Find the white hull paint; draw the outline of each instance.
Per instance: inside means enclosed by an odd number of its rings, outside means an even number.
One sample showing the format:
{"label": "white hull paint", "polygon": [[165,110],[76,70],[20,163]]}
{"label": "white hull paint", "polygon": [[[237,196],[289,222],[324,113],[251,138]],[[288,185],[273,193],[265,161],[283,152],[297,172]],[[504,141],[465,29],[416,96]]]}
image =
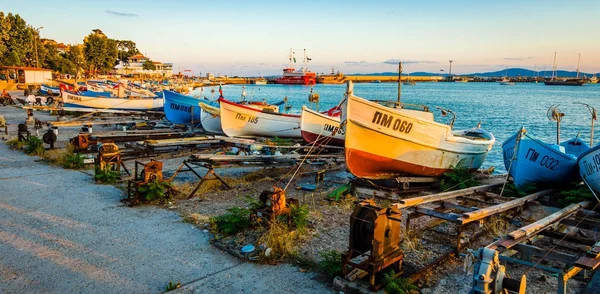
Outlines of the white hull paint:
{"label": "white hull paint", "polygon": [[340,129],[340,117],[334,117],[311,110],[304,106],[303,106],[300,125],[303,138],[307,143],[312,143],[316,140],[318,145],[319,144],[343,146],[345,138],[345,134],[344,130]]}
{"label": "white hull paint", "polygon": [[62,97],[65,107],[91,108],[100,109],[106,109],[127,110],[136,111],[157,110],[163,107],[163,98],[124,98],[102,97],[90,97],[78,95],[64,91]]}
{"label": "white hull paint", "polygon": [[221,118],[221,125],[224,133],[230,137],[270,137],[293,138],[301,138],[300,123],[300,115],[293,115],[262,111],[249,106],[241,105],[235,103],[221,98],[220,100]]}
{"label": "white hull paint", "polygon": [[595,147],[584,153],[579,157],[578,162],[579,170],[581,177],[585,182],[593,191],[600,198],[600,145]]}
{"label": "white hull paint", "polygon": [[[201,113],[200,117],[202,126],[206,131],[212,133],[223,134],[223,130],[221,125],[221,121],[220,110],[218,107],[214,107],[206,105],[203,105],[203,103],[200,103]],[[210,107],[211,111],[207,111],[204,107]]]}
{"label": "white hull paint", "polygon": [[421,115],[414,115],[418,111],[388,108],[355,96],[350,93],[347,97],[346,122],[346,138],[345,142],[346,162],[349,169],[353,174],[359,177],[375,179],[388,178],[392,176],[406,174],[422,176],[438,176],[458,165],[474,170],[479,169],[496,139],[491,134],[480,129],[474,129],[463,131],[452,131],[450,126],[435,122],[431,113],[419,111]]}

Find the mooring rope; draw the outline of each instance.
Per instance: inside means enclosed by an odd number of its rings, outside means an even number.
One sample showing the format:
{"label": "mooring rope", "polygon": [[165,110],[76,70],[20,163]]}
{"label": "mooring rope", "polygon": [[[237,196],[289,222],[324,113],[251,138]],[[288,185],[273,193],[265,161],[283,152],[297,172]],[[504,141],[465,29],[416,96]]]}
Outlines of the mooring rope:
{"label": "mooring rope", "polygon": [[321,131],[317,137],[317,139],[313,141],[313,142],[309,150],[300,163],[283,190],[284,191],[286,191],[288,187],[308,157],[311,153],[318,140],[321,136],[324,130],[324,128],[322,128]]}

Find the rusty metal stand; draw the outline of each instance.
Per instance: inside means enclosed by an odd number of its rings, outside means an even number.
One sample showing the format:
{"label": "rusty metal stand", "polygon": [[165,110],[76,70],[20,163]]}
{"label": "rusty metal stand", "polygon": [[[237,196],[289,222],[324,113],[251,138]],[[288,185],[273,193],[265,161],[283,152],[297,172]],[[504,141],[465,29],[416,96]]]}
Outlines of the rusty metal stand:
{"label": "rusty metal stand", "polygon": [[[232,188],[214,171],[214,167],[211,164],[205,163],[196,162],[192,160],[184,160],[176,171],[169,179],[171,182],[179,173],[186,172],[191,172],[199,178],[200,180],[193,190],[190,193],[187,197],[189,199],[195,196],[196,193],[205,181],[214,180],[218,180],[228,189]],[[202,176],[197,172],[194,169],[192,165],[204,168],[208,171]],[[187,169],[182,169],[185,167]]]}

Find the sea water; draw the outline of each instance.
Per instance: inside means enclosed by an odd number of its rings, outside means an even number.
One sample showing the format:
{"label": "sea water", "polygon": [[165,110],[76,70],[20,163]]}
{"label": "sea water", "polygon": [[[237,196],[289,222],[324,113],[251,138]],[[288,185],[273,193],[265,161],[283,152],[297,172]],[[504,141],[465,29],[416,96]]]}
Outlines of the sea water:
{"label": "sea water", "polygon": [[[449,123],[451,116],[442,116],[436,106],[451,110],[457,115],[453,128],[457,130],[476,127],[480,121],[482,128],[494,134],[496,141],[482,168],[494,167],[496,172],[505,172],[502,157],[501,144],[524,126],[530,134],[548,143],[556,143],[556,122],[547,119],[547,111],[550,106],[559,104],[560,111],[565,113],[561,125],[561,142],[577,136],[589,144],[590,134],[591,116],[586,107],[574,103],[581,102],[597,107],[600,112],[600,85],[588,84],[580,87],[558,86],[546,86],[542,83],[518,83],[513,86],[504,86],[497,83],[422,83],[412,86],[402,85],[401,100],[406,103],[427,105],[434,114],[436,122]],[[266,100],[271,103],[281,102],[285,96],[292,106],[291,113],[300,113],[303,104],[309,106],[308,97],[311,89],[320,95],[320,109],[325,110],[337,105],[343,97],[346,86],[319,84],[312,86],[282,85],[263,85],[235,85],[223,85],[224,96],[229,100],[238,101],[245,90],[246,98],[256,101]],[[398,84],[394,83],[354,83],[354,95],[371,100],[396,100]],[[196,90],[191,94],[209,98],[218,97],[218,87],[206,87]],[[600,142],[600,129],[595,134],[596,142]]]}

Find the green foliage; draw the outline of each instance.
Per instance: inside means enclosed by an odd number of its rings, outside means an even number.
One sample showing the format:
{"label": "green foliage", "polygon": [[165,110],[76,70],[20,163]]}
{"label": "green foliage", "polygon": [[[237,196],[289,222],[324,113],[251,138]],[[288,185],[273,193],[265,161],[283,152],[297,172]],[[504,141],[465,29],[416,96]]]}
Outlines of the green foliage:
{"label": "green foliage", "polygon": [[69,169],[80,169],[84,167],[85,166],[84,161],[84,157],[78,153],[65,153],[62,162],[63,167]]}
{"label": "green foliage", "polygon": [[529,195],[538,191],[538,189],[535,185],[531,184],[524,187],[520,189],[515,186],[515,185],[511,183],[507,183],[504,188],[504,191],[502,196],[508,197],[519,198]]}
{"label": "green foliage", "polygon": [[165,288],[165,291],[172,291],[177,289],[181,287],[181,283],[179,282],[173,283],[175,282],[170,281]]}
{"label": "green foliage", "polygon": [[264,204],[259,200],[247,195],[248,196],[243,197],[243,200],[248,204],[248,208],[249,210],[254,212],[263,207],[264,207]]}
{"label": "green foliage", "polygon": [[292,222],[296,228],[300,230],[304,230],[308,224],[309,210],[309,209],[308,205],[304,204],[299,206],[295,205],[291,205],[290,210],[292,211],[290,212],[291,216]]}
{"label": "green foliage", "polygon": [[120,178],[120,174],[119,171],[116,171],[106,167],[102,169],[97,165],[95,169],[95,174],[94,178],[96,182],[107,184],[113,184],[117,182]]}
{"label": "green foliage", "polygon": [[41,155],[45,152],[43,145],[44,144],[42,140],[34,136],[30,136],[29,140],[26,143],[26,150],[27,154],[32,155]]}
{"label": "green foliage", "polygon": [[276,137],[271,139],[267,142],[277,146],[291,146],[294,144],[292,140],[293,139],[286,138],[282,138]]}
{"label": "green foliage", "polygon": [[329,250],[327,251],[319,252],[320,259],[318,263],[318,267],[320,271],[326,274],[331,278],[332,278],[342,273],[342,257],[339,251],[333,250]]}
{"label": "green foliage", "polygon": [[14,137],[6,142],[8,146],[12,149],[16,150],[20,150],[24,148],[26,145],[26,141],[19,141],[17,137]]}
{"label": "green foliage", "polygon": [[573,203],[578,203],[584,201],[596,201],[596,199],[592,193],[584,183],[583,185],[578,185],[574,188],[570,190],[561,191],[560,193],[561,197],[558,201],[558,205],[562,207],[566,206]]}
{"label": "green foliage", "polygon": [[129,57],[130,57],[136,54],[139,54],[140,52],[137,48],[135,42],[128,40],[116,40],[116,43],[118,52],[118,56],[120,60],[127,61]]}
{"label": "green foliage", "polygon": [[385,291],[390,294],[407,294],[418,291],[418,287],[412,284],[408,279],[400,278],[396,278],[396,273],[392,270],[384,274]]}
{"label": "green foliage", "polygon": [[250,218],[251,214],[251,210],[244,208],[236,207],[232,207],[227,210],[228,212],[220,216],[214,217],[210,219],[210,223],[212,223],[213,227],[216,231],[225,235],[229,235],[234,234],[243,230],[249,227],[251,223]]}
{"label": "green foliage", "polygon": [[138,188],[138,192],[140,192],[144,197],[145,201],[163,200],[169,197],[168,192],[172,185],[168,182],[164,181],[153,180],[147,184],[142,186]]}
{"label": "green foliage", "polygon": [[475,186],[479,184],[473,177],[471,173],[469,172],[469,168],[465,166],[460,162],[459,162],[456,167],[451,167],[451,171],[444,173],[440,181],[440,189],[443,191],[447,191],[463,189]]}
{"label": "green foliage", "polygon": [[155,70],[156,68],[155,64],[149,59],[145,61],[142,66],[143,68],[143,70]]}
{"label": "green foliage", "polygon": [[39,38],[39,32],[29,25],[17,14],[13,15],[12,13],[5,14],[0,12],[0,65],[21,66],[35,66],[35,60],[36,60],[34,47],[42,45]]}
{"label": "green foliage", "polygon": [[84,54],[88,67],[91,72],[99,71],[100,72],[107,72],[113,68],[118,55],[117,48],[117,44],[115,40],[109,38],[104,35],[97,32],[93,32],[84,39]]}

